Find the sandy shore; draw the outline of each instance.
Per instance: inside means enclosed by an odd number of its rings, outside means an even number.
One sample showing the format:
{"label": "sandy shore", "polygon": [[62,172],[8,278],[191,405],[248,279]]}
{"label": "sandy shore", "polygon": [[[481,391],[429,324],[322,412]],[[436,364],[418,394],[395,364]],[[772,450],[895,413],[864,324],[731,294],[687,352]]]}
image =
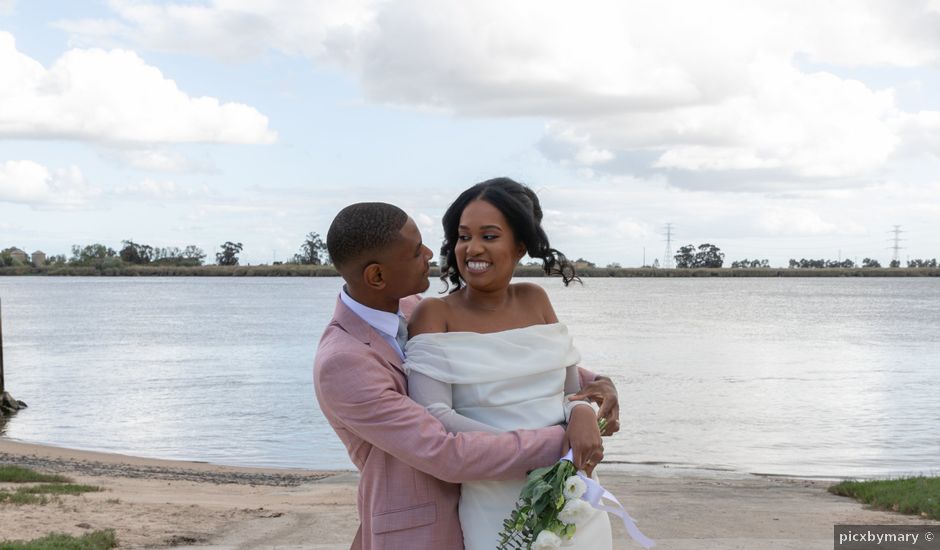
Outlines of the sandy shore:
{"label": "sandy shore", "polygon": [[[240,468],[189,462],[155,460],[34,445],[0,439],[0,464],[17,464],[43,471],[67,474],[78,482],[101,486],[102,492],[65,497],[44,506],[0,505],[0,540],[32,539],[55,531],[77,535],[92,530],[114,528],[122,548],[276,549],[346,549],[356,530],[356,473]],[[754,549],[831,550],[833,524],[935,524],[940,523],[914,517],[869,510],[855,501],[826,493],[830,481],[692,473],[665,476],[658,472],[628,472],[602,467],[599,471],[606,487],[619,497],[645,533],[656,540],[660,549]],[[638,548],[615,523],[615,549]]]}

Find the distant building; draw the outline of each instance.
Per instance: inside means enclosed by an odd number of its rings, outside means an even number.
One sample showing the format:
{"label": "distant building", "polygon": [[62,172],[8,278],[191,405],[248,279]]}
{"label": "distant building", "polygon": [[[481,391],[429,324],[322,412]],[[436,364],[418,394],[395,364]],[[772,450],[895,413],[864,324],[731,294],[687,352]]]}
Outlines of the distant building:
{"label": "distant building", "polygon": [[23,263],[27,263],[29,261],[29,257],[26,252],[15,247],[6,250],[10,257]]}
{"label": "distant building", "polygon": [[46,254],[41,251],[34,251],[32,254],[32,262],[34,266],[38,267],[46,263]]}

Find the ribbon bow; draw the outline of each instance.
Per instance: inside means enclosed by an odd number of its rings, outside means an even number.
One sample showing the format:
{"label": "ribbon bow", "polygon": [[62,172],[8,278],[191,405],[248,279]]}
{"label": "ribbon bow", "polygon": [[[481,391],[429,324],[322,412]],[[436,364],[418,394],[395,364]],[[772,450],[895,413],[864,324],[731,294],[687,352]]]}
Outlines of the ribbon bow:
{"label": "ribbon bow", "polygon": [[[576,475],[585,482],[586,490],[581,499],[586,501],[595,509],[613,514],[620,517],[628,534],[643,547],[648,549],[655,546],[655,542],[644,535],[637,527],[635,521],[625,510],[623,506],[614,495],[608,491],[596,481],[579,470]],[[566,460],[573,463],[573,451],[569,450],[567,454],[560,460]],[[612,505],[601,500],[612,501]]]}

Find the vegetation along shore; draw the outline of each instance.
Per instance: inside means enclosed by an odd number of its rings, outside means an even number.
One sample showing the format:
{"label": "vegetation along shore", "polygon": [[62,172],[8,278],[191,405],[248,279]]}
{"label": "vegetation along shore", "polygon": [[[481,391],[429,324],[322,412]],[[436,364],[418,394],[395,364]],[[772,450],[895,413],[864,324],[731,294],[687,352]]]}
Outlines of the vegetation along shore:
{"label": "vegetation along shore", "polygon": [[[100,243],[71,246],[71,256],[61,254],[48,256],[42,251],[27,252],[15,247],[0,249],[0,276],[33,275],[70,276],[339,276],[332,265],[323,239],[315,231],[307,234],[296,253],[286,261],[274,261],[270,264],[244,265],[238,259],[244,248],[241,242],[228,241],[220,245],[213,264],[207,264],[207,254],[195,245],[180,247],[157,247],[125,240],[117,250]],[[745,259],[733,261],[726,267],[725,254],[717,245],[707,243],[696,246],[691,244],[681,247],[665,266],[656,261],[641,267],[625,267],[615,262],[602,267],[582,257],[572,261],[580,277],[909,277],[940,276],[940,267],[936,258],[907,260],[904,266],[896,258],[883,267],[877,260],[866,257],[860,263],[847,259],[790,259],[786,267],[772,267],[767,259]],[[536,277],[545,276],[539,262],[529,262],[516,267],[516,277]],[[439,276],[438,262],[432,262],[430,276]]]}
{"label": "vegetation along shore", "polygon": [[[335,277],[340,275],[331,265],[282,264],[278,265],[230,266],[211,265],[197,266],[142,265],[74,266],[65,264],[57,266],[18,266],[0,267],[0,276],[187,276],[225,277],[238,276],[309,277]],[[829,277],[940,277],[940,268],[701,268],[684,268],[666,269],[658,268],[582,267],[577,270],[578,276],[586,278],[603,277]],[[516,268],[516,277],[541,277],[545,275],[539,266],[523,265]],[[430,277],[437,277],[441,273],[437,267],[431,267]]]}

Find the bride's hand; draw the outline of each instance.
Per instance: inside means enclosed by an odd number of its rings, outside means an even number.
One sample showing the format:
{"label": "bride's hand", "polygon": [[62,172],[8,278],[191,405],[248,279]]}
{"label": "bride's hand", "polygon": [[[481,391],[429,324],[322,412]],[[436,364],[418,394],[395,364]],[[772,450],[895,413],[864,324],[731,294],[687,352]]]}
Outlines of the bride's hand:
{"label": "bride's hand", "polygon": [[584,470],[589,477],[597,465],[602,461],[604,456],[603,445],[597,421],[597,417],[591,407],[585,406],[577,406],[572,409],[566,433],[567,442],[573,452],[573,463],[580,470]]}

